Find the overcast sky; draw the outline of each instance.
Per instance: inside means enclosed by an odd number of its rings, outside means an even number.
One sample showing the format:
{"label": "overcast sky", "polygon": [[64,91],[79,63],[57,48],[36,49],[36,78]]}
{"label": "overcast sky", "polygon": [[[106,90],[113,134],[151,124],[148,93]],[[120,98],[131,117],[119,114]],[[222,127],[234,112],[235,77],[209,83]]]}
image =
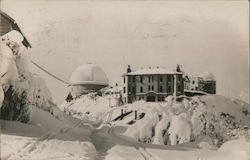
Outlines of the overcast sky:
{"label": "overcast sky", "polygon": [[[163,66],[170,69],[174,69],[177,64],[181,64],[186,74],[197,76],[206,71],[211,72],[215,75],[217,82],[217,92],[222,95],[234,97],[239,97],[241,94],[248,98],[249,88],[249,69],[248,65],[249,57],[249,7],[247,1],[133,1],[108,1],[104,2],[96,1],[55,1],[7,0],[2,0],[1,9],[11,16],[17,21],[33,47],[29,50],[32,59],[53,73],[66,80],[68,80],[73,70],[81,64],[91,62],[96,64],[103,68],[109,78],[110,84],[121,83],[121,76],[126,70],[128,63],[135,69],[151,66]],[[32,71],[44,78],[50,88],[56,102],[60,104],[64,98],[67,86],[50,77],[34,67],[30,66]]]}

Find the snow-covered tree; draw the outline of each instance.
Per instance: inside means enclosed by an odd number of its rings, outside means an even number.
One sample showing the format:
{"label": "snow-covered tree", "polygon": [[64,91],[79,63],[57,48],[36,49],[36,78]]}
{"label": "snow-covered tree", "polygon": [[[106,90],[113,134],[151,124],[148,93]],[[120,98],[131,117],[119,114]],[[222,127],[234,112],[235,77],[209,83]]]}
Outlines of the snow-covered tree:
{"label": "snow-covered tree", "polygon": [[1,87],[0,92],[3,92],[0,94],[1,110],[1,119],[15,120],[23,122],[27,122],[29,118],[29,106],[33,105],[47,111],[52,112],[53,108],[51,94],[44,80],[30,72],[28,67],[30,62],[29,57],[28,50],[22,45],[23,37],[18,31],[11,31],[1,37],[1,49],[0,58]]}

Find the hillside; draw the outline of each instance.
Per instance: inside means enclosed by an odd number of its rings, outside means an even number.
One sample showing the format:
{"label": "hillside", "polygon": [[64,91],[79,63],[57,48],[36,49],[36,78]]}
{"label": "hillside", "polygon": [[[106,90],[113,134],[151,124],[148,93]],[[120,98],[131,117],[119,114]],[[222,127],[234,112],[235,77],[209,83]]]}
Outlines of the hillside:
{"label": "hillside", "polygon": [[[250,126],[250,105],[242,101],[217,95],[198,96],[190,99],[185,99],[181,102],[175,102],[171,96],[166,99],[166,102],[152,103],[141,101],[136,102],[132,104],[127,104],[123,106],[114,107],[116,102],[115,95],[101,97],[93,94],[91,95],[84,95],[78,99],[74,100],[70,103],[65,103],[60,107],[64,108],[64,111],[76,117],[91,121],[96,120],[100,122],[107,122],[113,125],[118,125],[125,126],[128,130],[123,134],[125,135],[139,141],[139,142],[166,145],[173,145],[186,143],[190,142],[197,147],[202,147],[203,141],[207,143],[209,148],[216,148],[226,141],[244,136],[245,132],[243,129]],[[137,119],[135,119],[135,110],[137,113]],[[123,116],[121,118],[121,112],[124,112]],[[109,101],[110,103],[112,107],[109,107]]]}

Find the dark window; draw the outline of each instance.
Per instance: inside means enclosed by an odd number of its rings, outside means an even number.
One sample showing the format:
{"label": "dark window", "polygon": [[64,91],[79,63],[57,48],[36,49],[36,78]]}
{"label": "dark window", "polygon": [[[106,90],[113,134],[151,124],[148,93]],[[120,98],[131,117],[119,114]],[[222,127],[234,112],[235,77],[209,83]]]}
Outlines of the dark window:
{"label": "dark window", "polygon": [[134,75],[133,78],[133,82],[135,82],[136,77]]}
{"label": "dark window", "polygon": [[152,83],[154,80],[154,76],[152,76]]}
{"label": "dark window", "polygon": [[178,85],[178,91],[181,91],[181,87],[182,86]]}
{"label": "dark window", "polygon": [[160,78],[160,82],[164,81],[163,80],[162,76],[158,77]]}
{"label": "dark window", "polygon": [[136,93],[136,88],[134,86],[132,89],[133,94],[134,93]]}
{"label": "dark window", "polygon": [[148,78],[150,83],[151,79],[150,76]]}
{"label": "dark window", "polygon": [[126,77],[124,77],[124,83],[126,83]]}
{"label": "dark window", "polygon": [[167,81],[170,82],[172,81],[172,76],[168,75],[167,77]]}
{"label": "dark window", "polygon": [[152,91],[154,91],[154,86],[152,86]]}
{"label": "dark window", "polygon": [[131,87],[128,87],[128,92],[131,92]]}
{"label": "dark window", "polygon": [[160,92],[163,92],[163,88],[164,87],[160,86]]}
{"label": "dark window", "polygon": [[132,77],[128,76],[128,82],[131,82],[131,78]]}
{"label": "dark window", "polygon": [[143,77],[141,75],[140,80],[140,82],[143,83]]}
{"label": "dark window", "polygon": [[126,93],[126,87],[123,87],[123,93]]}
{"label": "dark window", "polygon": [[140,92],[143,92],[143,87],[141,85],[140,90]]}
{"label": "dark window", "polygon": [[149,84],[148,89],[150,92],[150,86]]}
{"label": "dark window", "polygon": [[195,84],[195,81],[192,81],[193,84]]}
{"label": "dark window", "polygon": [[168,86],[168,91],[166,92],[171,92],[172,90],[171,86]]}

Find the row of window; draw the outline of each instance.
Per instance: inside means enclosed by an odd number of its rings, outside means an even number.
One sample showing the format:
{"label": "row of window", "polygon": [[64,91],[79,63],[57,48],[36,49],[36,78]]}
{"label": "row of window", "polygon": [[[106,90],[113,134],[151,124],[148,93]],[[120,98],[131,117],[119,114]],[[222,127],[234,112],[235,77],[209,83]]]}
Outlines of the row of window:
{"label": "row of window", "polygon": [[[136,93],[136,87],[132,86],[134,87],[128,87],[128,92],[131,92],[132,90],[132,93]],[[148,91],[154,91],[154,86],[153,85],[149,85],[148,87]],[[163,86],[159,86],[159,92],[163,92]],[[144,91],[142,85],[140,88],[140,92],[143,93]],[[168,86],[168,91],[172,91],[172,87],[170,86]],[[123,93],[126,93],[126,87],[123,88]],[[178,88],[179,91],[181,89],[179,85]]]}
{"label": "row of window", "polygon": [[[136,77],[134,76],[128,76],[128,82],[136,82]],[[148,82],[154,82],[154,76],[148,76]],[[167,81],[171,82],[172,80],[173,82],[173,77],[171,76],[167,76]],[[162,82],[163,82],[163,76],[159,76],[159,81]],[[143,76],[140,76],[140,82],[143,83]],[[126,82],[126,77],[124,77],[124,85]]]}

